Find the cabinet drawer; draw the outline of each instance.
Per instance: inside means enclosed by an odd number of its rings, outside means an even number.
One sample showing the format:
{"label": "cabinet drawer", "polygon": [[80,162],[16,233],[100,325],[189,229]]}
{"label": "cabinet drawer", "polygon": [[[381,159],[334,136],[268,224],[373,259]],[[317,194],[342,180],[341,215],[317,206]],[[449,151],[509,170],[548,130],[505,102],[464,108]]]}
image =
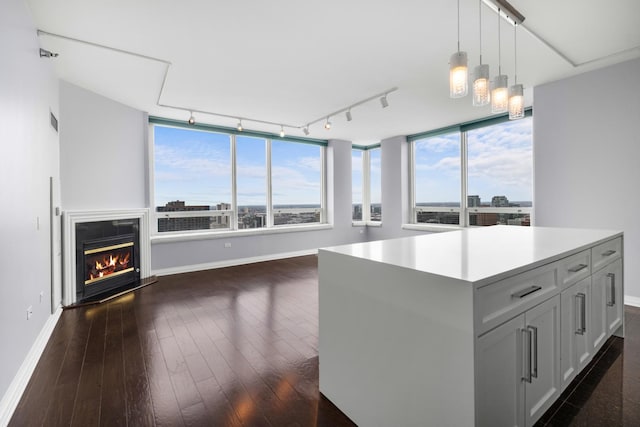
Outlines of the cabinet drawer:
{"label": "cabinet drawer", "polygon": [[606,265],[622,257],[622,238],[619,237],[600,244],[591,249],[592,253],[591,255],[592,261],[592,272],[595,272]]}
{"label": "cabinet drawer", "polygon": [[558,292],[558,263],[552,263],[480,288],[476,291],[476,310],[475,317],[477,336],[482,334],[550,297]]}
{"label": "cabinet drawer", "polygon": [[577,282],[590,276],[591,274],[591,250],[588,249],[579,253],[563,259],[558,262],[558,276],[561,289],[565,289]]}

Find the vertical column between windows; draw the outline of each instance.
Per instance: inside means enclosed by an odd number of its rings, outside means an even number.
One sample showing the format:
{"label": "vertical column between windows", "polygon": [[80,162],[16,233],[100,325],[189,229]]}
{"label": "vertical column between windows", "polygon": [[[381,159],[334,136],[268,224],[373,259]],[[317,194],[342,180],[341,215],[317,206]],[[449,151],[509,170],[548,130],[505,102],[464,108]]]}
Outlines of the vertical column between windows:
{"label": "vertical column between windows", "polygon": [[231,170],[232,174],[231,203],[231,222],[230,226],[232,230],[238,230],[238,213],[237,198],[236,194],[237,190],[237,169],[236,160],[237,156],[236,147],[237,147],[236,140],[236,134],[231,135]]}
{"label": "vertical column between windows", "polygon": [[266,182],[267,190],[266,199],[267,197],[266,204],[267,228],[273,227],[274,225],[272,198],[272,162],[271,139],[266,139],[266,163],[267,171]]}
{"label": "vertical column between windows", "polygon": [[363,185],[362,198],[362,220],[366,223],[371,221],[371,213],[370,190],[370,150],[364,150],[362,158],[363,166],[362,164],[363,174],[362,181]]}
{"label": "vertical column between windows", "polygon": [[327,171],[326,158],[326,147],[321,147],[320,151],[321,161],[321,184],[320,219],[320,223],[328,223],[329,216],[327,210],[328,209],[327,202],[327,176],[326,169]]}
{"label": "vertical column between windows", "polygon": [[465,227],[469,226],[468,201],[468,153],[467,132],[463,130],[460,134],[461,144],[461,188],[460,213],[459,222],[460,226]]}

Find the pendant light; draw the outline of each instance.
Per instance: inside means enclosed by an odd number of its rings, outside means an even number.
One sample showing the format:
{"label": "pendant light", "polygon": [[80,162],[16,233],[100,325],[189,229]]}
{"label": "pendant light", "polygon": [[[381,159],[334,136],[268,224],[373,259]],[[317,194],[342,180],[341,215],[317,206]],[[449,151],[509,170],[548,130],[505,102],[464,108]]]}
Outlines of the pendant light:
{"label": "pendant light", "polygon": [[468,76],[467,53],[460,50],[460,1],[457,0],[457,16],[458,38],[457,42],[458,50],[451,57],[449,62],[450,68],[450,73],[449,77],[450,81],[450,98],[458,98],[466,96],[468,93]]}
{"label": "pendant light", "polygon": [[489,64],[482,64],[482,0],[479,0],[479,31],[480,53],[480,61],[479,65],[475,67],[474,71],[473,92],[473,106],[486,106],[490,101],[490,77]]}
{"label": "pendant light", "polygon": [[498,74],[494,79],[491,94],[491,101],[492,113],[505,113],[508,109],[508,76],[501,73],[501,35],[500,31],[501,23],[500,9],[498,9],[498,60]]}
{"label": "pendant light", "polygon": [[517,31],[517,23],[514,27],[514,85],[511,86],[509,92],[509,99],[508,103],[509,117],[510,120],[515,120],[523,118],[525,116],[524,111],[524,106],[523,85],[517,83],[517,41],[516,37]]}

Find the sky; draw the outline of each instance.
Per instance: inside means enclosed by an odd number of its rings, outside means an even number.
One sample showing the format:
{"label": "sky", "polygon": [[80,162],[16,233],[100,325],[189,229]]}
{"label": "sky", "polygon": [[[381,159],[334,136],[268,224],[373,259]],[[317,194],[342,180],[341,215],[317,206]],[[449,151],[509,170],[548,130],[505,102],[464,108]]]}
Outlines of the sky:
{"label": "sky", "polygon": [[[531,117],[520,120],[512,121],[468,131],[467,135],[468,147],[468,195],[480,195],[482,203],[490,203],[492,196],[504,195],[511,201],[532,201],[532,177],[533,166]],[[460,134],[455,132],[416,141],[416,203],[459,202],[461,189],[461,171]]]}
{"label": "sky", "polygon": [[[154,126],[154,154],[155,206],[164,206],[168,201],[183,200],[188,205],[202,205],[213,206],[219,203],[231,203],[231,137],[225,134],[160,126]],[[319,205],[321,200],[321,153],[320,146],[272,140],[272,195],[274,204],[310,204]],[[238,206],[249,205],[265,205],[267,184],[266,176],[266,143],[264,139],[238,136],[236,144]]]}
{"label": "sky", "polygon": [[[183,200],[188,205],[214,206],[219,203],[231,203],[231,137],[226,134],[160,126],[155,126],[154,142],[155,158],[154,176],[155,182],[155,206],[164,206],[168,201]],[[511,201],[532,201],[532,152],[531,119],[527,118],[468,131],[468,195],[480,195],[482,203],[489,203],[494,195],[504,195]],[[272,140],[272,195],[274,205],[304,204],[319,205],[321,201],[321,167],[320,146]],[[461,177],[459,132],[417,140],[415,144],[416,166],[416,203],[460,202]],[[266,161],[266,143],[264,139],[238,135],[236,139],[238,206],[266,204],[267,184]],[[380,203],[381,175],[380,149],[373,149],[369,151],[371,165],[371,203]],[[362,154],[355,150],[352,160],[354,203],[362,203]]]}

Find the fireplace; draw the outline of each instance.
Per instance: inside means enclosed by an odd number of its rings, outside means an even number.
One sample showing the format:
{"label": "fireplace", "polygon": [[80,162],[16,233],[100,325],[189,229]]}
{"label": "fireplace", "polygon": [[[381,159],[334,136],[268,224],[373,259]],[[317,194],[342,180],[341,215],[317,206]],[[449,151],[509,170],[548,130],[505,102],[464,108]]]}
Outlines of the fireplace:
{"label": "fireplace", "polygon": [[112,220],[75,223],[76,275],[76,302],[84,302],[99,299],[138,286],[140,282],[140,226],[138,218]]}
{"label": "fireplace", "polygon": [[150,275],[149,209],[121,209],[119,210],[87,211],[64,211],[63,216],[63,306],[71,306],[78,303],[100,300],[129,289],[137,288],[140,282],[146,283]]}

